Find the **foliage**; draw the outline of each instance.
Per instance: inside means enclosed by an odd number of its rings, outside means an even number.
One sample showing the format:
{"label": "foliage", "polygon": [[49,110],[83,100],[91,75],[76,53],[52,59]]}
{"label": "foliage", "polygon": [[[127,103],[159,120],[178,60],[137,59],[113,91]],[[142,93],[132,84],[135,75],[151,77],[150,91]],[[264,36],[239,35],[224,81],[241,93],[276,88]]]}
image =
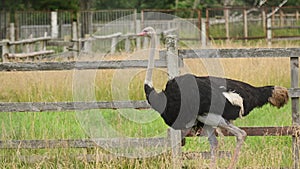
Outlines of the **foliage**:
{"label": "foliage", "polygon": [[[240,0],[235,0],[228,2],[224,0],[183,0],[154,0],[150,1],[142,0],[119,0],[115,1],[107,0],[54,0],[16,0],[12,1],[4,0],[0,0],[0,10],[23,10],[27,9],[44,10],[58,10],[56,9],[65,10],[92,9],[123,9],[134,8],[139,10],[142,9],[150,9],[154,8],[159,9],[164,9],[185,8],[192,8],[203,9],[209,7],[221,7],[225,5],[225,4],[237,6],[258,6],[258,0],[250,0],[246,1]],[[274,0],[272,1],[268,1],[262,6],[278,6],[283,0]],[[295,6],[300,5],[300,2],[297,0],[289,0],[284,6]]]}
{"label": "foliage", "polygon": [[7,11],[24,10],[30,9],[39,10],[55,10],[59,9],[64,10],[77,10],[79,5],[78,0],[62,0],[64,1],[58,0],[19,0],[9,1],[1,0],[0,3],[0,10],[9,10]]}

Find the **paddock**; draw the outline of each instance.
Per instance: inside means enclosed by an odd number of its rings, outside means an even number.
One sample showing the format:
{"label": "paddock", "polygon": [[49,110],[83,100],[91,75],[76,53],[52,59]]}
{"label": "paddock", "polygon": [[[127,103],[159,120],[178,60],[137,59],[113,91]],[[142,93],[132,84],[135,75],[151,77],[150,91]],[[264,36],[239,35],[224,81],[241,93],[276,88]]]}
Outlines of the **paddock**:
{"label": "paddock", "polygon": [[[179,74],[179,69],[183,64],[183,59],[204,58],[213,59],[224,58],[279,57],[286,57],[290,58],[291,87],[289,90],[291,101],[292,126],[240,127],[247,132],[248,136],[274,136],[279,137],[284,136],[288,136],[292,137],[293,143],[291,148],[293,152],[293,168],[299,168],[299,127],[300,122],[299,115],[299,98],[300,94],[299,85],[299,63],[300,49],[296,48],[251,48],[229,49],[216,49],[178,50],[175,45],[176,38],[170,36],[167,45],[167,50],[163,50],[159,52],[159,57],[155,62],[155,66],[159,68],[166,68],[169,76],[175,76]],[[153,148],[166,147],[170,150],[172,158],[172,165],[176,168],[181,168],[183,161],[183,157],[189,158],[189,153],[182,153],[181,140],[181,136],[180,131],[176,131],[172,129],[168,129],[167,136],[158,138],[117,138],[103,139],[99,138],[38,140],[0,140],[0,149],[39,149],[78,148],[90,150],[92,148],[110,145],[116,147],[120,146],[135,147],[151,147]],[[4,102],[0,103],[0,112],[10,112],[14,113],[23,112],[69,111],[99,109],[149,109],[150,107],[145,100],[137,101],[128,100],[128,101],[75,102]],[[21,71],[51,71],[74,70],[78,71],[102,69],[117,69],[146,68],[148,60],[114,60],[112,61],[79,61],[57,62],[14,62],[0,63],[0,71],[12,72]],[[20,160],[28,159],[28,157],[19,156]],[[91,160],[94,157],[84,157]],[[206,157],[205,153],[199,156]],[[113,155],[105,158],[113,158]],[[224,135],[229,135],[228,133],[224,132]],[[35,157],[29,157],[29,158],[39,159]]]}

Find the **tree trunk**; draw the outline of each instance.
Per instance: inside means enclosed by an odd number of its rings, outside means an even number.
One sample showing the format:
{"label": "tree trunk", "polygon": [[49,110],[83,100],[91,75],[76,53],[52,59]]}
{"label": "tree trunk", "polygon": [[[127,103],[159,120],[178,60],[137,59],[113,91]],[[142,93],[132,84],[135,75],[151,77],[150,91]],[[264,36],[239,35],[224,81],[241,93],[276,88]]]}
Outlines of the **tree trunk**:
{"label": "tree trunk", "polygon": [[94,0],[80,0],[80,9],[83,10],[89,10],[91,8],[93,1]]}

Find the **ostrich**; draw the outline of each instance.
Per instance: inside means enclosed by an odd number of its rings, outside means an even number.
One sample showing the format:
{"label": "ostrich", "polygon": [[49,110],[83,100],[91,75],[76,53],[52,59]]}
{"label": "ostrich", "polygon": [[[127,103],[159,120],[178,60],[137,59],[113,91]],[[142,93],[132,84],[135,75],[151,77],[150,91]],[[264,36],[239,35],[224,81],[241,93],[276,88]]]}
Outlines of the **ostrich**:
{"label": "ostrich", "polygon": [[154,66],[155,34],[155,30],[151,27],[147,27],[138,35],[143,36],[149,36],[151,39],[151,46],[145,80],[144,87],[146,98],[151,107],[158,112],[166,124],[174,129],[183,131],[182,133],[194,132],[201,128],[206,132],[210,144],[211,154],[211,167],[215,167],[217,147],[218,143],[215,133],[215,127],[224,129],[236,136],[237,140],[236,147],[230,163],[229,168],[233,168],[237,160],[242,145],[247,135],[246,132],[235,126],[229,122],[240,117],[248,115],[255,107],[260,107],[268,103],[279,108],[285,105],[289,101],[288,92],[286,88],[278,86],[271,86],[255,87],[249,84],[240,81],[224,78],[208,76],[199,77],[191,74],[180,75],[169,80],[166,85],[165,90],[157,93],[152,84],[152,73]]}

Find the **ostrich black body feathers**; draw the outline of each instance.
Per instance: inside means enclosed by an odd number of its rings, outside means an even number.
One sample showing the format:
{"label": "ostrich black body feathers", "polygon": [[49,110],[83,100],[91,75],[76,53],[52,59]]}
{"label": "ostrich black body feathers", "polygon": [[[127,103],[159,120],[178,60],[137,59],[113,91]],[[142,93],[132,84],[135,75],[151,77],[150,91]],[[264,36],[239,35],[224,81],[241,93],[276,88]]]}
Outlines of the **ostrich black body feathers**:
{"label": "ostrich black body feathers", "polygon": [[260,107],[267,103],[268,103],[268,98],[272,96],[273,86],[255,87],[240,81],[223,78],[209,76],[203,77],[199,77],[189,74],[184,75],[173,78],[167,82],[165,90],[159,93],[156,92],[153,88],[146,84],[145,85],[145,91],[147,99],[152,108],[159,112],[165,123],[175,129],[184,129],[192,127],[196,125],[201,127],[204,124],[197,120],[197,117],[205,114],[212,113],[220,115],[227,120],[234,120],[239,117],[239,114],[241,107],[233,104],[225,97],[223,93],[230,92],[238,94],[243,99],[244,111],[243,117],[244,116],[248,115],[251,110],[256,107]]}

